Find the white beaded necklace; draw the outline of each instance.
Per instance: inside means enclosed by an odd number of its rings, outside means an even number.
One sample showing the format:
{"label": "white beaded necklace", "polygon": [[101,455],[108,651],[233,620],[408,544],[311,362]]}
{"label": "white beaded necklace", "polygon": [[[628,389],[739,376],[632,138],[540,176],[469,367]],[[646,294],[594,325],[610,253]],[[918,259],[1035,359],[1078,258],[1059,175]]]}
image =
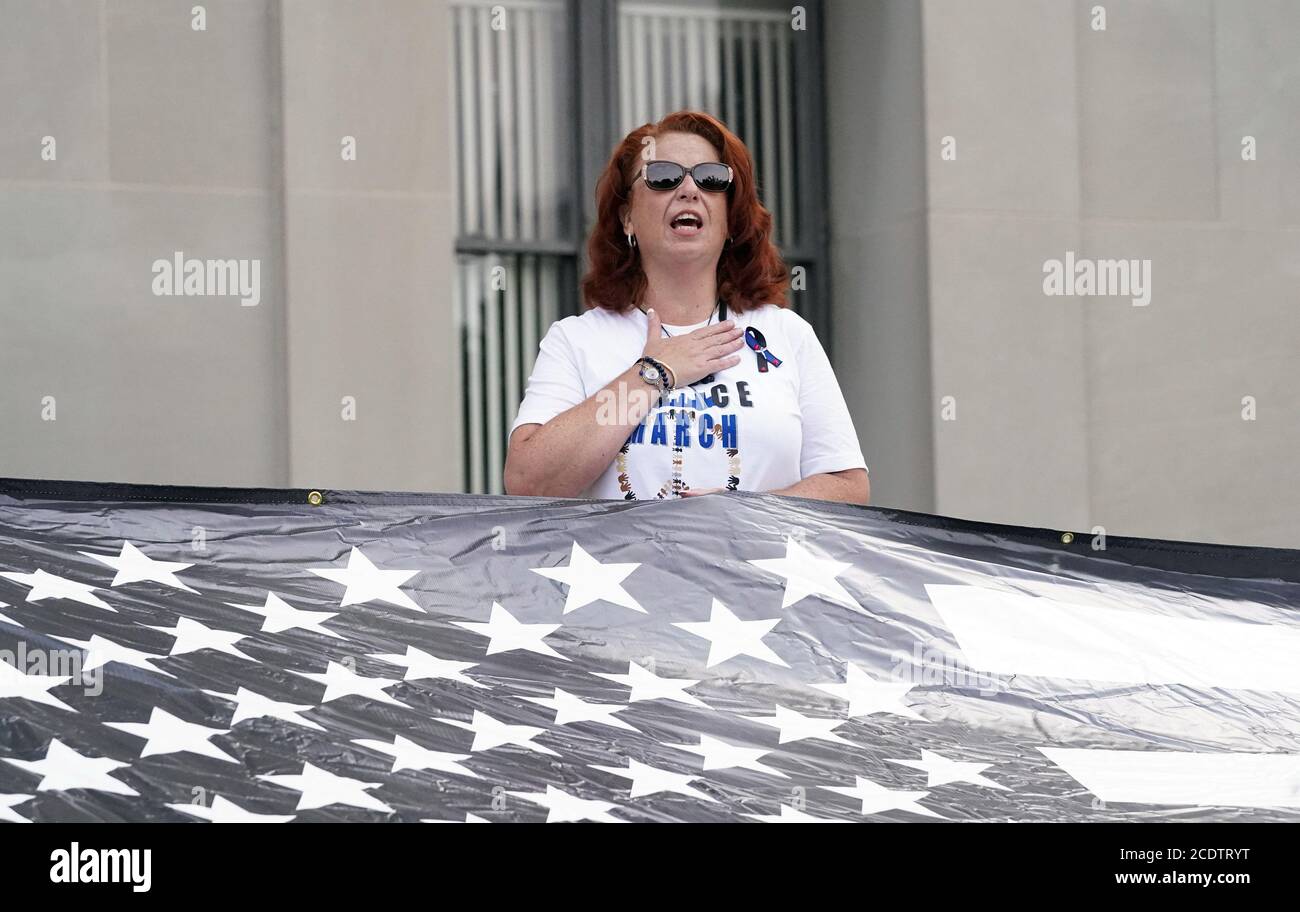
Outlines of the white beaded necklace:
{"label": "white beaded necklace", "polygon": [[[679,495],[690,488],[682,479],[683,448],[675,444],[672,449],[672,469],[670,477],[660,488],[656,494],[657,498],[664,499],[670,494]],[[631,485],[627,465],[627,458],[631,440],[630,436],[619,450],[615,460],[619,486],[626,500],[639,500]],[[733,491],[738,489],[740,481],[740,461],[738,449],[727,449],[728,461],[728,479],[724,489]],[[726,319],[727,310],[725,302],[720,300],[717,308],[705,325],[711,325],[716,314],[721,321]],[[722,426],[716,423],[712,430],[716,439],[721,442]],[[695,409],[681,408],[691,421],[697,420]],[[711,382],[716,378],[712,373],[689,385]],[[669,415],[676,421],[677,410],[675,406],[669,410]],[[661,330],[669,339],[673,336],[661,325]]]}

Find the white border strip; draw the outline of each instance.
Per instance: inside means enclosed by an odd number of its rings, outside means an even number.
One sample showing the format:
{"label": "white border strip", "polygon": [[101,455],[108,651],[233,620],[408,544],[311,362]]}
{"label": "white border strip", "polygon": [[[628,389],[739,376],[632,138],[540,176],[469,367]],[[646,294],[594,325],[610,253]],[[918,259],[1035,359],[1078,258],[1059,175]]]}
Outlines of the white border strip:
{"label": "white border strip", "polygon": [[1300,808],[1300,754],[1240,753],[1215,754],[1183,752],[1039,748],[1054,763],[1106,803],[1133,803],[1188,806],[1224,806],[1266,808]]}
{"label": "white border strip", "polygon": [[971,669],[996,674],[1023,674],[1065,679],[1147,684],[1181,684],[1204,688],[1221,688],[1300,693],[1300,625],[1251,623],[1176,617],[1143,610],[1116,610],[973,586],[927,585],[925,590],[948,628],[952,631]]}

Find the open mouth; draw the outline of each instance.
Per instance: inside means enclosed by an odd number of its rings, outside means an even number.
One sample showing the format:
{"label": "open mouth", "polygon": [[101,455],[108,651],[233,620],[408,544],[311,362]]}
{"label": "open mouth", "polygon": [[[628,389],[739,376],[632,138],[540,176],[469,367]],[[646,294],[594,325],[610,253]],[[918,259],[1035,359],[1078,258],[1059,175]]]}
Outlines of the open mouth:
{"label": "open mouth", "polygon": [[683,213],[672,220],[670,227],[674,234],[686,236],[698,234],[702,229],[702,221],[698,216],[688,213]]}

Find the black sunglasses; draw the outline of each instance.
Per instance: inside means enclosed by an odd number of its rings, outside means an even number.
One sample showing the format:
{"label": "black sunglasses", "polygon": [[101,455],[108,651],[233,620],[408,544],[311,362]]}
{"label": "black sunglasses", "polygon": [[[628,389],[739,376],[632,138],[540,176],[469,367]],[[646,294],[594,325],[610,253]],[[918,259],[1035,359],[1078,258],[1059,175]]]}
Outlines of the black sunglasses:
{"label": "black sunglasses", "polygon": [[704,162],[688,168],[676,162],[656,160],[644,165],[640,174],[632,181],[633,185],[637,179],[644,179],[648,188],[657,191],[667,191],[678,187],[689,172],[698,188],[711,192],[724,192],[731,187],[734,175],[730,166],[719,162]]}

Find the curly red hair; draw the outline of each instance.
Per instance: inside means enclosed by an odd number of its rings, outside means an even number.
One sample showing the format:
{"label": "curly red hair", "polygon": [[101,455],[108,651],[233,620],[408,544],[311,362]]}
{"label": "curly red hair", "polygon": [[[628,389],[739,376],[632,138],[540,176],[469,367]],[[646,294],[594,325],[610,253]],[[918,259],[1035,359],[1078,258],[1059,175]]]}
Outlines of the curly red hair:
{"label": "curly red hair", "polygon": [[598,182],[596,221],[587,243],[589,268],[580,285],[586,307],[602,307],[622,313],[642,303],[646,282],[637,250],[627,245],[619,215],[620,206],[630,203],[630,186],[638,173],[644,137],[658,137],[667,133],[690,133],[703,137],[721,152],[721,161],[733,168],[733,183],[728,192],[728,234],[733,240],[722,249],[717,268],[718,294],[732,312],[740,313],[767,303],[787,307],[788,270],[772,239],[773,217],[758,199],[752,158],[745,144],[720,121],[704,112],[678,110],[657,122],[636,128],[619,143]]}

